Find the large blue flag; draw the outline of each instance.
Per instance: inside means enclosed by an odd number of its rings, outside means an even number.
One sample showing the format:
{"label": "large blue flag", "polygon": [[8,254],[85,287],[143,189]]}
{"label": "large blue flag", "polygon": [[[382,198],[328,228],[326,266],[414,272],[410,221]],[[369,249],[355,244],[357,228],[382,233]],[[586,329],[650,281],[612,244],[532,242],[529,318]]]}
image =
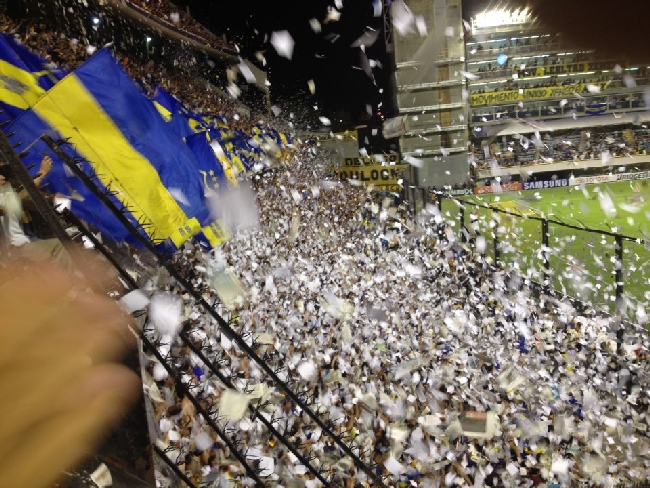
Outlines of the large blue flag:
{"label": "large blue flag", "polygon": [[153,102],[156,108],[163,118],[183,139],[204,129],[201,116],[193,113],[173,96],[160,87],[156,87],[153,97]]}
{"label": "large blue flag", "polygon": [[227,186],[227,179],[221,163],[210,146],[207,137],[205,133],[198,133],[186,138],[186,143],[196,157],[197,167],[203,178],[204,185],[207,191],[217,191],[222,185]]}
{"label": "large blue flag", "polygon": [[[103,235],[117,242],[128,242],[132,244],[138,244],[137,240],[110,211],[90,190],[84,183],[73,175],[53,153],[40,136],[46,135],[58,142],[60,135],[50,127],[32,110],[28,110],[9,126],[7,131],[9,139],[12,144],[22,144],[17,148],[24,153],[22,160],[25,165],[31,167],[30,172],[34,177],[39,171],[42,158],[46,155],[50,155],[53,161],[52,169],[43,182],[43,188],[47,191],[64,195],[70,198],[70,211],[80,218],[100,230]],[[70,145],[64,144],[59,147],[71,158],[76,159],[78,155]],[[85,174],[94,177],[94,170],[88,162],[81,162],[81,168]],[[124,213],[132,224],[137,226],[138,222],[129,211]],[[119,209],[123,204],[113,196],[108,196]]]}
{"label": "large blue flag", "polygon": [[9,35],[0,32],[0,122],[12,121],[31,106],[49,89],[59,80],[66,76],[63,72],[54,68],[47,62],[18,43]]}
{"label": "large blue flag", "polygon": [[100,187],[110,187],[118,201],[127,208],[131,219],[144,224],[144,230],[149,238],[158,245],[172,245],[177,248],[201,230],[214,246],[223,240],[214,233],[214,222],[205,199],[203,181],[193,154],[180,137],[164,121],[153,105],[122,70],[108,50],[101,50],[39,99],[27,113],[19,124],[15,124],[7,132],[15,132],[11,141],[29,144],[34,141],[34,134],[25,125],[37,119],[53,134],[68,141],[91,166],[86,169],[96,175]]}

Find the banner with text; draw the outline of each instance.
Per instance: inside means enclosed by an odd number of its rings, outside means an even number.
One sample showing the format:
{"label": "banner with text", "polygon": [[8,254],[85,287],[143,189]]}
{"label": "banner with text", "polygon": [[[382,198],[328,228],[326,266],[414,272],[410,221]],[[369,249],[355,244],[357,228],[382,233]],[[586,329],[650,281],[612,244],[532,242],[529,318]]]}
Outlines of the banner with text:
{"label": "banner with text", "polygon": [[571,185],[569,179],[561,179],[557,178],[559,179],[523,182],[523,190],[533,190],[554,188],[563,187],[567,187]]}
{"label": "banner with text", "polygon": [[374,156],[354,158],[343,158],[340,167],[332,168],[337,174],[341,181],[356,180],[367,186],[373,185],[378,191],[399,191],[403,188],[399,182],[403,177],[403,171],[409,167],[405,164],[398,164],[400,161],[398,155],[388,155],[384,156]]}
{"label": "banner with text", "polygon": [[455,196],[465,196],[474,194],[473,189],[467,188],[463,188],[459,189],[443,190],[444,195]]}
{"label": "banner with text", "polygon": [[512,183],[505,183],[500,185],[496,184],[488,186],[479,186],[474,189],[474,193],[478,195],[487,194],[506,192],[515,191],[522,191],[522,184],[518,182]]}
{"label": "banner with text", "polygon": [[[524,101],[530,101],[570,97],[605,90],[610,82],[603,82],[592,85],[588,84],[578,84],[567,86],[557,86],[511,90],[489,93],[471,94],[470,101],[472,106],[484,106],[508,103],[516,103]],[[592,86],[598,88],[591,88]]]}
{"label": "banner with text", "polygon": [[577,186],[584,184],[592,184],[621,181],[629,181],[650,179],[650,171],[643,171],[641,172],[615,174],[591,176],[579,177],[570,179],[570,185]]}
{"label": "banner with text", "polygon": [[624,63],[619,63],[612,61],[604,61],[586,62],[581,62],[532,67],[527,67],[517,72],[519,78],[533,77],[550,76],[564,74],[575,74],[589,72],[596,72],[606,70],[612,70],[618,65],[624,68]]}

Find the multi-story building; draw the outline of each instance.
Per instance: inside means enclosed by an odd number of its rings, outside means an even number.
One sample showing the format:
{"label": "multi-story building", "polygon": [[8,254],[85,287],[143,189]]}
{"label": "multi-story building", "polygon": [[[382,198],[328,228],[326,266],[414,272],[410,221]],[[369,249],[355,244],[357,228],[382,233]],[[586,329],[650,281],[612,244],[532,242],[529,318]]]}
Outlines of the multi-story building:
{"label": "multi-story building", "polygon": [[[550,163],[568,159],[581,160],[600,159],[600,150],[605,147],[616,152],[616,144],[621,147],[619,157],[644,150],[645,138],[644,125],[646,108],[645,91],[649,83],[647,67],[627,64],[625,59],[603,58],[589,50],[576,50],[566,43],[562,37],[543,30],[534,22],[534,12],[497,10],[482,12],[470,20],[470,32],[465,42],[467,65],[467,94],[470,104],[469,126],[471,149],[478,164],[477,179],[489,177],[485,167],[497,162],[499,166],[510,167],[533,163]],[[615,144],[595,146],[590,139],[594,127],[601,132],[610,130],[619,134]],[[540,144],[540,140],[549,141],[563,134],[559,158],[556,143],[554,155]],[[531,149],[521,150],[520,140],[531,141]]]}
{"label": "multi-story building", "polygon": [[[396,65],[397,103],[399,116],[407,116],[409,131],[400,138],[400,150],[404,159],[413,163],[408,185],[421,188],[465,184],[470,178],[477,180],[490,178],[495,162],[512,175],[519,175],[518,166],[534,163],[556,163],[569,160],[599,160],[602,152],[612,152],[612,156],[643,155],[650,151],[650,136],[643,123],[650,120],[646,113],[646,90],[650,82],[650,67],[628,64],[625,59],[605,58],[590,50],[576,50],[559,35],[545,31],[535,22],[534,11],[501,9],[484,11],[464,22],[461,0],[410,0],[405,3],[415,21],[410,30],[399,31],[399,25],[395,24],[394,47]],[[531,170],[537,172],[555,170],[551,165]],[[616,133],[610,138],[606,131]]]}
{"label": "multi-story building", "polygon": [[395,23],[394,46],[396,66],[397,104],[399,116],[407,116],[409,129],[400,139],[402,158],[412,162],[411,170],[408,180],[410,185],[422,188],[434,185],[452,185],[467,182],[469,171],[467,154],[468,100],[464,95],[465,49],[463,39],[463,28],[461,0],[414,0],[408,2],[409,11],[392,13],[398,17],[409,17],[414,20],[410,25],[410,30],[405,27],[401,33],[399,24]]}

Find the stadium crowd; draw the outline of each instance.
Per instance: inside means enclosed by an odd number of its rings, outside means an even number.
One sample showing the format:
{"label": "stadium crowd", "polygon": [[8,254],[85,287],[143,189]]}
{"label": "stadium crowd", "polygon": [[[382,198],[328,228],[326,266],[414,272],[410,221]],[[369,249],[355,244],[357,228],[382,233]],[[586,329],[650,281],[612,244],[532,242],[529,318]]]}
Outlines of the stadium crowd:
{"label": "stadium crowd", "polygon": [[524,166],[567,161],[581,161],[599,159],[606,157],[622,157],[647,154],[650,143],[650,132],[646,129],[637,129],[632,131],[610,130],[599,131],[593,130],[581,132],[572,132],[552,137],[548,134],[541,136],[537,139],[524,136],[510,136],[500,144],[496,143],[489,147],[489,157],[485,147],[480,147],[478,141],[473,144],[473,157],[479,169],[487,169],[495,163],[502,167]]}
{"label": "stadium crowd", "polygon": [[[353,437],[357,456],[396,486],[538,486],[551,484],[597,486],[628,484],[647,479],[649,468],[647,341],[642,334],[621,345],[616,342],[614,319],[601,317],[589,310],[581,315],[568,303],[534,296],[517,275],[485,258],[481,235],[500,231],[498,218],[477,217],[466,231],[472,235],[473,246],[460,242],[450,217],[429,206],[418,220],[393,198],[381,199],[359,186],[335,182],[316,148],[304,145],[291,164],[251,176],[255,199],[237,210],[260,215],[255,228],[235,229],[234,237],[218,250],[207,252],[190,244],[176,256],[176,265],[232,325],[287,382],[313,400],[312,406],[331,420],[335,435]],[[333,443],[170,277],[153,267],[143,290],[152,295],[147,331],[161,352],[209,407],[220,405],[215,416],[251,460],[259,460],[265,477],[282,486],[320,484],[261,424],[223,401],[244,394],[244,403],[262,403],[262,415],[275,420],[275,427],[294,443],[312,449],[313,462],[341,475],[349,488],[373,484]],[[153,405],[164,448],[196,484],[246,477],[225,443],[212,432],[187,398],[179,396],[173,380],[152,356],[147,356],[144,389]],[[122,62],[131,75],[151,87],[162,84],[189,106],[227,114],[234,121],[233,107],[204,84],[123,58]],[[87,47],[56,34],[14,26],[24,43],[71,70],[89,54]],[[174,335],[163,333],[170,320],[176,322],[240,389],[235,393],[211,374],[207,366]],[[245,291],[228,307],[211,285],[215,273],[231,269]],[[161,486],[172,486],[159,472]]]}
{"label": "stadium crowd", "polygon": [[523,81],[518,81],[508,80],[504,83],[499,83],[492,90],[483,88],[473,91],[472,94],[478,93],[480,94],[494,92],[508,91],[520,89],[530,89],[561,86],[571,86],[587,84],[592,84],[594,85],[610,81],[611,80],[603,76],[597,78],[581,79],[567,78],[563,80],[555,76],[551,76],[547,81],[534,83]]}
{"label": "stadium crowd", "polygon": [[199,23],[186,11],[176,6],[167,0],[134,0],[132,1],[127,1],[126,4],[137,9],[142,8],[160,22],[181,31],[191,34],[191,37],[197,37],[207,44],[216,47],[232,49],[225,41],[225,38],[219,37],[213,34]]}
{"label": "stadium crowd", "polygon": [[[479,250],[460,243],[443,215],[430,208],[429,222],[416,227],[404,207],[372,197],[364,188],[332,182],[319,163],[319,154],[310,149],[299,154],[294,165],[258,176],[255,182],[260,221],[257,229],[241,231],[218,252],[203,253],[197,248],[188,248],[179,261],[212,298],[209,269],[232,268],[246,291],[232,309],[216,306],[242,336],[259,338],[259,354],[333,421],[335,432],[352,436],[362,459],[396,486],[546,486],[552,483],[604,487],[646,479],[648,458],[646,375],[647,338],[640,336],[618,350],[612,331],[613,321],[588,312],[580,316],[567,302],[539,302],[516,275],[494,266]],[[278,420],[276,427],[297,444],[308,445],[321,463],[348,480],[346,486],[372,486],[366,475],[344,460],[341,452],[203,313],[192,313],[184,323],[193,340],[218,357],[220,367],[249,386],[266,384],[264,415]],[[164,440],[179,455],[185,470],[195,481],[243,476],[223,442],[211,435],[183,398],[177,397],[166,374],[152,361],[148,370],[158,381],[148,383]],[[243,417],[223,422],[237,433],[240,445],[253,451],[252,458],[275,459],[274,463],[265,462],[267,477],[286,487],[295,479],[307,486],[320,485],[265,429],[259,421]],[[196,356],[166,337],[161,346],[192,386],[210,394],[214,406],[227,390]],[[496,424],[485,433],[467,432],[464,421],[484,414]],[[183,309],[196,310],[194,303],[169,281],[158,282],[157,287],[183,295]],[[488,233],[494,222],[475,219],[469,232]]]}

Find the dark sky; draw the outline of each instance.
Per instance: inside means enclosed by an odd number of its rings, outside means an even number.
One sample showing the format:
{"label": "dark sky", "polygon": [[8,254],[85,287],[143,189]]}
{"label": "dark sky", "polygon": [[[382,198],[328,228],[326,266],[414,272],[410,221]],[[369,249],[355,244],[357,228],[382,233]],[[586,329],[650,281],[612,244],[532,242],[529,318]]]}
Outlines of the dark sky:
{"label": "dark sky", "polygon": [[[371,116],[377,119],[378,106],[386,92],[382,95],[379,90],[386,87],[388,78],[391,74],[383,36],[383,19],[374,15],[373,0],[341,0],[338,20],[325,23],[329,9],[337,8],[334,0],[223,1],[185,0],[180,2],[190,6],[194,16],[216,32],[225,32],[240,48],[245,57],[254,58],[256,52],[262,52],[267,62],[273,99],[281,106],[284,100],[295,99],[300,107],[315,112],[312,105],[318,104],[318,115],[328,116],[336,124],[341,118],[349,125],[371,122]],[[290,60],[278,55],[270,43],[271,33],[287,30],[296,43]],[[353,45],[362,35],[375,33],[377,40],[372,44],[369,40],[363,41],[366,50]],[[309,19],[319,20],[321,32],[314,32]],[[316,88],[314,98],[309,93],[307,80],[313,80]]]}

